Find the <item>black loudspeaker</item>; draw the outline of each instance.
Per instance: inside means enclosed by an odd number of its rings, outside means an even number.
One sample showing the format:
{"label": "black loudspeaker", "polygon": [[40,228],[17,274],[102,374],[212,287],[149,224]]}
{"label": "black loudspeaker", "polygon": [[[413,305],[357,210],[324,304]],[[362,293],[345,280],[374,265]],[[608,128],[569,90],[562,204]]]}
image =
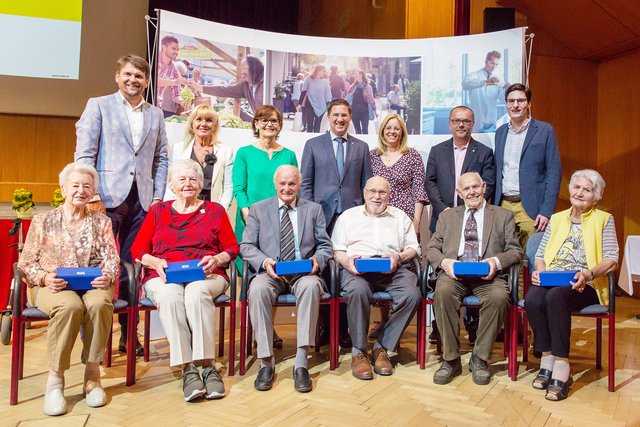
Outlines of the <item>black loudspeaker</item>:
{"label": "black loudspeaker", "polygon": [[501,8],[494,7],[490,8],[485,8],[483,12],[483,32],[485,33],[515,28],[515,8]]}

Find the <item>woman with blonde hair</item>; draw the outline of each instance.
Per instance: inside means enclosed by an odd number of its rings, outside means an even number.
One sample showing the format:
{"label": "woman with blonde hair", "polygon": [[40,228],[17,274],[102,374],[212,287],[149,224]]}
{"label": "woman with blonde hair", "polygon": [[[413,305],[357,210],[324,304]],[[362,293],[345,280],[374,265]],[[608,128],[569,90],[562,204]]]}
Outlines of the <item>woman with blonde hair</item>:
{"label": "woman with blonde hair", "polygon": [[[169,149],[169,156],[170,164],[180,159],[191,159],[197,162],[202,167],[204,178],[203,188],[200,193],[200,199],[215,202],[221,204],[225,210],[229,208],[233,197],[233,181],[232,177],[233,165],[233,149],[221,143],[217,138],[219,127],[219,119],[217,113],[206,105],[199,105],[193,109],[188,118],[184,141],[172,145]],[[175,200],[175,195],[167,182],[164,200]]]}

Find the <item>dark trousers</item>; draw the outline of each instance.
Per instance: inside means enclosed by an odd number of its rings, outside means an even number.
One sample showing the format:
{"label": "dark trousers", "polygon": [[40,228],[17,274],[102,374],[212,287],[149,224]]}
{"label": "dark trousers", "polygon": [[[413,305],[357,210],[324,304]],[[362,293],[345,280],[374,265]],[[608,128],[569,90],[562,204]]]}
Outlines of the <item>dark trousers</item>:
{"label": "dark trousers", "polygon": [[386,291],[392,296],[392,308],[389,319],[378,336],[377,341],[385,348],[391,350],[395,349],[403,332],[406,328],[414,315],[421,298],[420,290],[417,286],[417,277],[405,264],[397,269],[394,274],[367,273],[360,275],[353,275],[344,268],[340,268],[340,287],[344,294],[344,298],[347,308],[347,315],[350,335],[354,347],[364,352],[367,351],[369,325],[370,321],[371,303],[373,299],[373,293],[377,291]]}
{"label": "dark trousers", "polygon": [[570,346],[571,322],[571,313],[582,309],[590,305],[599,303],[596,291],[593,287],[587,285],[582,293],[574,290],[570,287],[549,287],[531,286],[525,297],[525,305],[528,318],[534,334],[534,350],[541,352],[550,352],[553,356],[565,358],[569,358]]}
{"label": "dark trousers", "polygon": [[319,116],[316,115],[313,108],[309,105],[306,109],[306,132],[310,132],[319,133],[321,124],[324,113]]}
{"label": "dark trousers", "polygon": [[[107,216],[111,219],[114,235],[117,240],[120,250],[120,258],[125,261],[132,264],[131,249],[132,245],[146,215],[146,211],[141,206],[138,194],[136,183],[134,182],[130,191],[124,202],[115,208],[110,208],[106,209]],[[129,301],[129,281],[125,270],[121,268],[118,289],[118,299]],[[127,314],[119,314],[118,319],[123,337],[127,334]]]}
{"label": "dark trousers", "polygon": [[369,114],[368,110],[363,112],[352,112],[352,119],[355,128],[356,134],[368,134],[369,118]]}

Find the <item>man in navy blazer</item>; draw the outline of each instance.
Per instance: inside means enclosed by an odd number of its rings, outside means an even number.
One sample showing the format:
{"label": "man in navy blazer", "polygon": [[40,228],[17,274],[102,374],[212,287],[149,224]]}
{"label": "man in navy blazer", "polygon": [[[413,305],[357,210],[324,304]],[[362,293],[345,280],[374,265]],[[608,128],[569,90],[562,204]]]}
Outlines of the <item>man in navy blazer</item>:
{"label": "man in navy blazer", "polygon": [[[297,197],[301,179],[297,166],[283,165],[276,170],[274,178],[277,195],[251,205],[249,216],[240,247],[240,253],[243,259],[249,263],[250,273],[254,277],[250,284],[248,294],[250,315],[257,344],[257,355],[261,360],[261,366],[254,384],[256,390],[265,391],[272,387],[275,369],[273,347],[272,307],[280,293],[292,293],[296,296],[297,318],[297,350],[293,372],[295,390],[306,393],[311,390],[312,384],[307,367],[307,353],[309,346],[315,342],[316,324],[318,317],[320,300],[326,291],[325,283],[320,276],[332,255],[332,244],[325,228],[324,216],[320,206],[316,203]],[[283,259],[288,260],[310,259],[314,267],[309,274],[298,276],[278,276],[275,271],[275,263]],[[286,220],[292,229],[288,234],[293,234],[293,243],[286,239],[287,227],[283,226]],[[286,258],[287,246],[291,256]]]}
{"label": "man in navy blazer", "polygon": [[555,209],[561,182],[561,160],[553,127],[547,123],[530,118],[531,90],[519,82],[510,86],[505,93],[506,104],[510,122],[501,126],[496,132],[495,147],[496,175],[497,179],[494,203],[514,212],[516,224],[519,229],[521,247],[526,247],[526,241],[531,234],[544,231]]}
{"label": "man in navy blazer", "polygon": [[[352,136],[347,133],[351,118],[351,107],[348,102],[342,99],[337,99],[330,102],[328,106],[328,117],[330,128],[325,134],[312,138],[306,142],[303,152],[301,164],[302,181],[301,190],[301,197],[321,204],[326,221],[328,233],[330,234],[337,218],[342,212],[352,207],[363,204],[363,189],[367,180],[372,176],[372,172],[368,144]],[[342,153],[342,159],[338,159],[337,153]]]}
{"label": "man in navy blazer", "polygon": [[[102,204],[111,220],[114,233],[119,242],[121,259],[131,263],[131,247],[148,209],[154,203],[162,201],[165,189],[168,164],[166,147],[167,139],[162,111],[144,101],[143,94],[148,85],[149,65],[143,58],[133,55],[126,55],[117,60],[115,80],[120,90],[114,94],[89,99],[86,108],[76,125],[77,139],[75,161],[92,165],[97,169],[100,178],[96,196],[102,201],[94,203]],[[126,315],[120,315],[119,320],[121,326],[120,351],[125,352],[127,328]],[[126,300],[128,296],[128,282],[124,273],[120,278],[119,297]],[[137,354],[142,356],[142,346],[137,343]]]}
{"label": "man in navy blazer", "polygon": [[449,126],[452,134],[452,138],[434,146],[430,151],[426,167],[425,188],[433,210],[430,229],[434,233],[437,220],[441,212],[449,208],[463,204],[462,200],[456,195],[456,182],[460,175],[467,172],[478,172],[486,184],[485,200],[492,200],[495,187],[495,166],[493,152],[490,148],[472,138],[471,134],[474,123],[474,112],[466,106],[459,106],[452,109],[449,116]]}

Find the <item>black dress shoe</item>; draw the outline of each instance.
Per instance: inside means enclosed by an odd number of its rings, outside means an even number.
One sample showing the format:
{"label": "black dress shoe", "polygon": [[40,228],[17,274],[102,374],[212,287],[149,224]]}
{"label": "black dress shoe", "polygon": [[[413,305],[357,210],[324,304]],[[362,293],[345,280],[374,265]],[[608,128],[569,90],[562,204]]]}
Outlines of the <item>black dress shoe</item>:
{"label": "black dress shoe", "polygon": [[254,384],[255,389],[259,391],[266,391],[271,389],[273,384],[274,376],[274,367],[267,367],[265,366],[260,368],[255,381]]}
{"label": "black dress shoe", "polygon": [[309,375],[308,369],[305,367],[300,367],[296,369],[294,365],[293,369],[293,373],[294,385],[295,390],[299,392],[304,393],[311,391],[312,387],[312,382]]}
{"label": "black dress shoe", "polygon": [[[121,335],[119,342],[119,344],[118,349],[120,353],[125,354],[127,353],[127,343],[126,336]],[[136,356],[141,357],[144,355],[144,348],[136,338]]]}

